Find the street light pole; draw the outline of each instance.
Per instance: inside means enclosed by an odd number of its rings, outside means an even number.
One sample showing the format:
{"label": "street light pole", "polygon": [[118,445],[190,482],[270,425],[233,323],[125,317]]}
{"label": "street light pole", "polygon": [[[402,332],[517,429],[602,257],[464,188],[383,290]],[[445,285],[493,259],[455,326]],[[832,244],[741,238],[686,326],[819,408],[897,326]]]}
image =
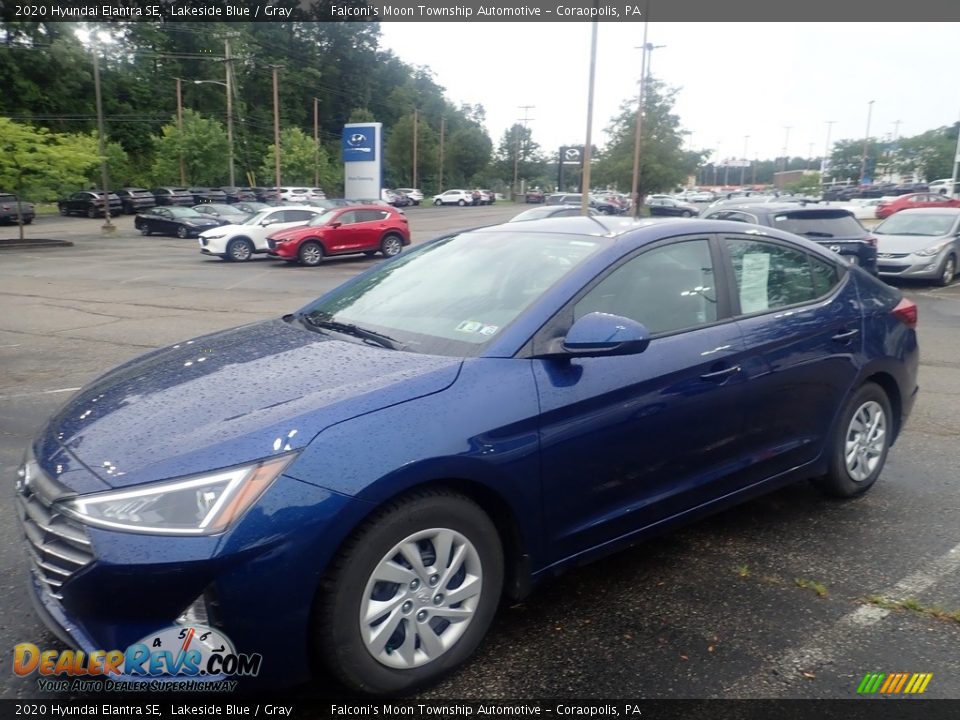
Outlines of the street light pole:
{"label": "street light pole", "polygon": [[747,159],[748,143],[750,136],[745,134],[744,138],[743,165],[741,165],[741,174],[740,183],[741,189],[744,185],[745,179],[745,171],[747,163]]}
{"label": "street light pole", "polygon": [[872,111],[872,107],[875,101],[873,100],[868,102],[868,111],[866,129],[861,162],[860,177],[860,185],[865,184],[865,178],[870,128]]}
{"label": "street light pole", "polygon": [[596,63],[596,57],[598,26],[598,22],[593,20],[591,34],[591,48],[588,90],[588,99],[586,133],[586,137],[583,156],[582,180],[581,215],[585,216],[589,214],[591,163],[592,129]]}
{"label": "street light pole", "polygon": [[182,97],[181,78],[177,77],[176,82],[177,118],[177,125],[178,133],[180,137],[179,162],[180,182],[181,186],[186,186],[186,181],[185,164],[182,147],[183,139],[183,110]]}
{"label": "street light pole", "polygon": [[102,98],[98,58],[99,52],[99,47],[96,41],[96,30],[91,35],[92,41],[92,51],[98,133],[98,150],[101,160],[101,173],[104,208],[104,224],[101,229],[106,233],[112,233],[116,227],[111,223],[109,196],[109,181],[107,163],[105,151],[105,132],[102,105]]}
{"label": "street light pole", "polygon": [[[635,140],[633,164],[631,194],[631,199],[634,217],[638,218],[640,214],[639,181],[639,173],[640,153],[642,137],[642,128],[643,108],[645,96],[646,78],[646,66],[648,51],[647,35],[648,31],[648,22],[645,18],[642,50],[641,75],[637,113],[635,124]],[[649,9],[649,1],[646,8]],[[648,17],[645,12],[644,18]]]}
{"label": "street light pole", "polygon": [[954,160],[952,164],[952,168],[951,183],[948,189],[947,197],[953,198],[956,194],[956,186],[958,175],[958,164],[960,164],[960,122],[958,122],[958,136],[956,150]]}
{"label": "street light pole", "polygon": [[280,192],[281,182],[280,136],[279,109],[279,80],[278,76],[279,66],[274,64],[272,67],[273,91],[274,138],[275,142],[275,181],[278,193]]}
{"label": "street light pole", "polygon": [[821,184],[823,183],[824,177],[829,163],[830,147],[830,141],[832,126],[836,121],[830,120],[832,121],[826,121],[827,131],[825,145],[824,156],[821,162]]}

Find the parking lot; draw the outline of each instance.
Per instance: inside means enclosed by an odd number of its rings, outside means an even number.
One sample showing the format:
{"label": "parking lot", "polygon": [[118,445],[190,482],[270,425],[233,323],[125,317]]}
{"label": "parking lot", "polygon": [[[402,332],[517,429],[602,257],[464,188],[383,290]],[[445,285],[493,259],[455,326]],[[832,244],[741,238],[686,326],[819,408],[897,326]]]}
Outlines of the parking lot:
{"label": "parking lot", "polygon": [[[877,488],[852,502],[828,501],[806,484],[797,485],[547,582],[524,602],[502,607],[490,635],[473,662],[422,696],[432,698],[851,698],[867,672],[934,673],[925,697],[960,699],[960,525],[960,484],[956,458],[960,424],[960,281],[947,289],[914,284],[903,288],[920,308],[921,393],[909,424],[893,450]],[[17,680],[9,669],[13,646],[22,641],[50,647],[56,643],[35,617],[23,589],[26,563],[12,509],[12,478],[24,448],[46,418],[80,386],[126,359],[178,340],[287,313],[379,260],[357,256],[330,259],[317,268],[292,266],[263,257],[238,265],[200,255],[196,240],[139,236],[130,217],[120,217],[114,235],[102,236],[99,220],[41,217],[28,230],[29,236],[71,239],[74,247],[0,251],[0,462],[5,478],[0,536],[0,697],[39,697],[33,680]],[[523,208],[501,204],[488,207],[407,209],[415,244],[450,230],[503,221]],[[322,696],[337,690],[321,684],[297,692]],[[17,228],[3,227],[0,237],[14,237]]]}

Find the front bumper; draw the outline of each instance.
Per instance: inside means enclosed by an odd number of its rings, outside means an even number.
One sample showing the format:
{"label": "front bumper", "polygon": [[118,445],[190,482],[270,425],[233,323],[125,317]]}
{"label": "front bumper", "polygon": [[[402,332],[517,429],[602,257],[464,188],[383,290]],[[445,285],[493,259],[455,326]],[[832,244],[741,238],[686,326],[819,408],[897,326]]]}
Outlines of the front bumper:
{"label": "front bumper", "polygon": [[908,254],[883,254],[878,259],[878,272],[881,277],[897,277],[921,279],[938,279],[945,260],[945,255],[943,251],[934,256],[920,256],[912,253]]}
{"label": "front bumper", "polygon": [[[254,682],[274,685],[300,682],[310,678],[310,623],[315,593],[326,566],[344,536],[366,512],[367,504],[282,475],[236,526],[220,536],[150,536],[84,526],[90,541],[92,558],[52,592],[38,568],[35,556],[30,555],[29,593],[40,618],[64,643],[89,653],[99,650],[122,650],[150,635],[173,625],[182,612],[201,596],[216,599],[210,610],[210,623],[230,638],[239,653],[260,653],[263,657],[260,674]],[[21,526],[27,535],[29,522],[21,517]]]}

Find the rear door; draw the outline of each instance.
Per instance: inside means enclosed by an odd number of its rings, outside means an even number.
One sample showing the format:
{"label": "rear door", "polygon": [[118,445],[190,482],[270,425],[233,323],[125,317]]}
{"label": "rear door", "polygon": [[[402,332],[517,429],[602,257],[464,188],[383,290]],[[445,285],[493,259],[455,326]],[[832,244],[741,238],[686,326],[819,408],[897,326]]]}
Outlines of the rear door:
{"label": "rear door", "polygon": [[745,412],[746,440],[752,457],[742,476],[745,486],[816,460],[823,448],[833,418],[856,376],[861,362],[863,338],[860,301],[852,274],[841,264],[830,262],[795,245],[767,238],[721,234],[727,271],[733,278],[734,296],[731,301],[747,348],[747,359],[743,364],[748,390]]}
{"label": "rear door", "polygon": [[643,354],[615,357],[533,360],[533,368],[541,404],[541,442],[545,510],[555,561],[607,543],[725,494],[738,463],[742,432],[744,379],[740,369],[744,347],[739,326],[726,318],[725,293],[718,292],[714,253],[708,236],[689,236],[636,253],[605,273],[540,332],[544,339],[589,312],[607,312],[643,322],[654,337]]}

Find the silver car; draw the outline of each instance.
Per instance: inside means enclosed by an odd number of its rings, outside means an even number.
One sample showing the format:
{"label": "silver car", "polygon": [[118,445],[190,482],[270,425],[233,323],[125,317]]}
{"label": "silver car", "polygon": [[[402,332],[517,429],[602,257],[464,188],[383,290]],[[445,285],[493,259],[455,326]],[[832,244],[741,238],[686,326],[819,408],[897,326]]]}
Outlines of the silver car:
{"label": "silver car", "polygon": [[933,280],[942,286],[950,285],[956,275],[958,258],[960,254],[960,208],[918,208],[904,210],[896,213],[874,228],[873,232],[877,239],[877,254],[878,270],[881,277],[901,277]]}

